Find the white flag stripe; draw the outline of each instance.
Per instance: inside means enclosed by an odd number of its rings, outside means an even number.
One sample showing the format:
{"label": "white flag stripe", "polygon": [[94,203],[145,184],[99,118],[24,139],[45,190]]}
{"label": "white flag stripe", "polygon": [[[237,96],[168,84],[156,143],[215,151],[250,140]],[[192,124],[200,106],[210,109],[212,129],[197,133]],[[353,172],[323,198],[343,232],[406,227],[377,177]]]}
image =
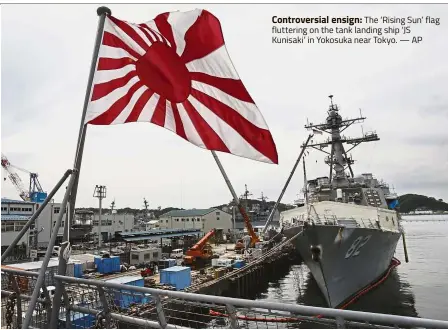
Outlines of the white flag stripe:
{"label": "white flag stripe", "polygon": [[107,17],[106,17],[104,29],[106,31],[113,34],[120,39],[127,45],[132,49],[142,56],[147,52],[142,48],[130,37],[120,28]]}
{"label": "white flag stripe", "polygon": [[173,27],[173,37],[177,47],[176,51],[179,56],[183,54],[186,44],[185,39],[185,35],[189,28],[195,23],[199,16],[203,12],[199,8],[191,11],[185,12],[171,12],[168,17],[168,23]]}
{"label": "white flag stripe", "polygon": [[98,58],[99,57],[100,58],[104,57],[105,58],[113,58],[115,59],[128,57],[133,59],[135,62],[137,59],[126,51],[120,48],[117,48],[104,45],[101,45]]}
{"label": "white flag stripe", "polygon": [[142,111],[139,116],[138,121],[150,122],[153,116],[155,109],[160,97],[159,95],[154,93],[150,98],[144,107]]}
{"label": "white flag stripe", "polygon": [[96,72],[94,79],[94,84],[96,84],[105,83],[115,79],[124,77],[127,74],[132,71],[136,71],[134,70],[136,69],[135,64],[130,64],[123,67],[123,68],[112,70],[103,70]]}
{"label": "white flag stripe", "polygon": [[135,83],[139,81],[139,77],[133,77],[126,85],[113,91],[107,95],[95,101],[91,101],[89,104],[89,110],[86,114],[85,123],[86,123],[97,117],[107,110],[119,99],[125,95],[128,91]]}
{"label": "white flag stripe", "polygon": [[164,127],[174,132],[176,132],[176,125],[173,111],[172,106],[170,101],[166,101],[166,107],[165,122]]}
{"label": "white flag stripe", "polygon": [[155,42],[163,42],[163,37],[159,35],[148,27],[149,28],[144,28],[145,31],[153,38]]}
{"label": "white flag stripe", "polygon": [[151,40],[149,40],[147,36],[141,31],[139,27],[135,24],[128,23],[129,26],[133,28],[135,32],[139,35],[148,46],[151,46],[152,44]]}
{"label": "white flag stripe", "polygon": [[232,154],[250,158],[253,159],[264,162],[269,161],[269,159],[255,149],[236,131],[230,126],[217,116],[209,109],[192,96],[190,95],[188,99],[201,116],[210,126],[225,144]]}
{"label": "white flag stripe", "polygon": [[117,117],[112,123],[113,124],[120,124],[125,123],[126,120],[133,109],[135,105],[135,104],[139,98],[148,88],[145,86],[141,86],[133,95],[130,100],[128,104],[125,108]]}
{"label": "white flag stripe", "polygon": [[225,44],[218,49],[212,52],[206,56],[202,58],[191,61],[185,65],[190,72],[196,72],[205,73],[209,75],[214,76],[221,78],[228,78],[232,79],[239,80],[239,77],[231,61],[226,49]]}
{"label": "white flag stripe", "polygon": [[[158,29],[156,23],[155,25],[155,21],[150,21],[144,24],[145,25],[151,30],[153,31],[150,31],[153,35],[155,35],[157,41],[161,41],[162,42],[165,40]],[[171,46],[169,42],[167,40],[166,42]]]}
{"label": "white flag stripe", "polygon": [[188,140],[189,141],[199,147],[206,149],[206,147],[200,136],[197,131],[193,124],[184,107],[180,102],[177,106],[178,110],[184,129],[186,135]]}
{"label": "white flag stripe", "polygon": [[257,127],[264,129],[269,129],[261,113],[255,104],[242,101],[224,92],[217,88],[207,84],[200,82],[192,81],[192,88],[196,89],[225,104],[231,108]]}

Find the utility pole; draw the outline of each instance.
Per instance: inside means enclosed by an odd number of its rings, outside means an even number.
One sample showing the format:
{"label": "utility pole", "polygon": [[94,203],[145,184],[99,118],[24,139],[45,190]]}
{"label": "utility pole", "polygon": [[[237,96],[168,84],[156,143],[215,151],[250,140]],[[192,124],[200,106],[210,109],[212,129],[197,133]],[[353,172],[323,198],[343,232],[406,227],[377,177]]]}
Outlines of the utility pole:
{"label": "utility pole", "polygon": [[102,211],[102,199],[106,197],[106,186],[100,185],[96,185],[94,192],[93,197],[97,197],[99,200],[99,213],[98,232],[98,253],[101,247],[101,231]]}
{"label": "utility pole", "polygon": [[147,200],[146,199],[145,197],[144,199],[144,204],[145,212],[144,216],[145,220],[146,221],[148,217],[148,210],[149,204]]}

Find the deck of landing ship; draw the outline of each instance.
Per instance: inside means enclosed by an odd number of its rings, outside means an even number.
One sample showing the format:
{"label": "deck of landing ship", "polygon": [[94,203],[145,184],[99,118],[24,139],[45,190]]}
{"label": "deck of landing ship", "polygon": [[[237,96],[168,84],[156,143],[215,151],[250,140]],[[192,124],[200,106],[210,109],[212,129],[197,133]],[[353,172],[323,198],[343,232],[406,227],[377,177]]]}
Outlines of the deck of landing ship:
{"label": "deck of landing ship", "polygon": [[[448,322],[436,320],[344,310],[262,301],[258,301],[176,291],[169,291],[94,280],[55,275],[55,279],[59,280],[63,285],[65,298],[60,308],[58,328],[102,328],[106,329],[117,328],[194,328],[288,328],[309,327],[310,323],[326,326],[369,328],[418,327],[423,328],[448,328]],[[21,328],[24,320],[23,316],[28,308],[29,301],[38,273],[6,269],[2,275],[2,328]],[[52,309],[52,302],[49,296],[42,295],[32,316],[30,327],[37,328],[48,328]],[[129,304],[140,299],[141,303]],[[26,279],[27,287],[22,286]]]}

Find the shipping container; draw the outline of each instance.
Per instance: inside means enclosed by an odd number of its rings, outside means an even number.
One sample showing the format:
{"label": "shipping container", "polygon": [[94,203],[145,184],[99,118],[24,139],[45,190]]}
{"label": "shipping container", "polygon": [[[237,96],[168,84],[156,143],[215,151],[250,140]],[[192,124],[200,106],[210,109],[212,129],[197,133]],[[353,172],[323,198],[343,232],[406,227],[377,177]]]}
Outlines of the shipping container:
{"label": "shipping container", "polygon": [[212,266],[215,267],[231,267],[232,263],[232,261],[231,259],[219,258],[214,258],[216,259],[212,259]]}
{"label": "shipping container", "polygon": [[109,258],[104,258],[97,256],[95,258],[95,264],[97,268],[97,271],[102,274],[108,274],[113,273],[120,272],[120,260],[119,256],[112,256]]}
{"label": "shipping container", "polygon": [[[148,302],[150,298],[142,293],[130,290],[119,290],[114,292],[114,303],[122,308],[128,308],[130,304],[135,303],[139,303],[139,304]],[[111,283],[115,283],[129,285],[133,286],[144,287],[144,281],[143,277],[139,276],[124,276],[108,280],[105,282]]]}
{"label": "shipping container", "polygon": [[130,265],[137,265],[141,263],[144,263],[157,262],[160,260],[162,253],[162,249],[158,247],[152,247],[148,248],[134,249],[130,251]]}
{"label": "shipping container", "polygon": [[175,266],[176,266],[177,262],[176,259],[162,259],[164,260],[160,260],[158,264],[158,269],[160,270],[168,268]]}
{"label": "shipping container", "polygon": [[81,263],[75,263],[74,266],[74,277],[78,278],[82,278],[84,274],[83,269],[83,264]]}
{"label": "shipping container", "polygon": [[182,290],[191,285],[191,270],[189,267],[177,266],[167,268],[160,271],[160,284],[167,284],[176,287],[177,290]]}
{"label": "shipping container", "polygon": [[[71,329],[89,329],[94,327],[95,323],[95,315],[91,314],[86,314],[78,312],[72,311],[70,311],[70,321]],[[60,314],[59,320],[59,324],[58,328],[67,328],[66,319],[66,313],[64,312]],[[87,306],[82,306],[85,307]]]}
{"label": "shipping container", "polygon": [[243,260],[235,260],[234,264],[233,265],[234,268],[238,269],[244,267],[245,263],[245,261]]}

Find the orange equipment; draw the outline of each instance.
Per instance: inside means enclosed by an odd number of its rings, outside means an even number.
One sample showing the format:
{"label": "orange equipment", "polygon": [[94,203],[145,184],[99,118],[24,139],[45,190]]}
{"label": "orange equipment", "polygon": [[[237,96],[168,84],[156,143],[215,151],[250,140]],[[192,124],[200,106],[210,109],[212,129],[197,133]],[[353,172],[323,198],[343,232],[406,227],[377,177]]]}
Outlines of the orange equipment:
{"label": "orange equipment", "polygon": [[213,256],[213,252],[211,246],[207,243],[211,237],[215,235],[217,229],[212,229],[194,245],[194,246],[187,250],[186,254],[183,261],[184,265],[193,267],[198,268],[205,265]]}
{"label": "orange equipment", "polygon": [[[256,234],[251,224],[249,217],[246,212],[243,206],[239,202],[238,207],[238,208],[240,212],[243,217],[248,233],[251,238],[250,247],[254,247],[256,242],[261,242],[259,238]],[[240,251],[244,249],[244,245],[242,240],[238,240],[236,244],[235,245],[235,251]]]}

